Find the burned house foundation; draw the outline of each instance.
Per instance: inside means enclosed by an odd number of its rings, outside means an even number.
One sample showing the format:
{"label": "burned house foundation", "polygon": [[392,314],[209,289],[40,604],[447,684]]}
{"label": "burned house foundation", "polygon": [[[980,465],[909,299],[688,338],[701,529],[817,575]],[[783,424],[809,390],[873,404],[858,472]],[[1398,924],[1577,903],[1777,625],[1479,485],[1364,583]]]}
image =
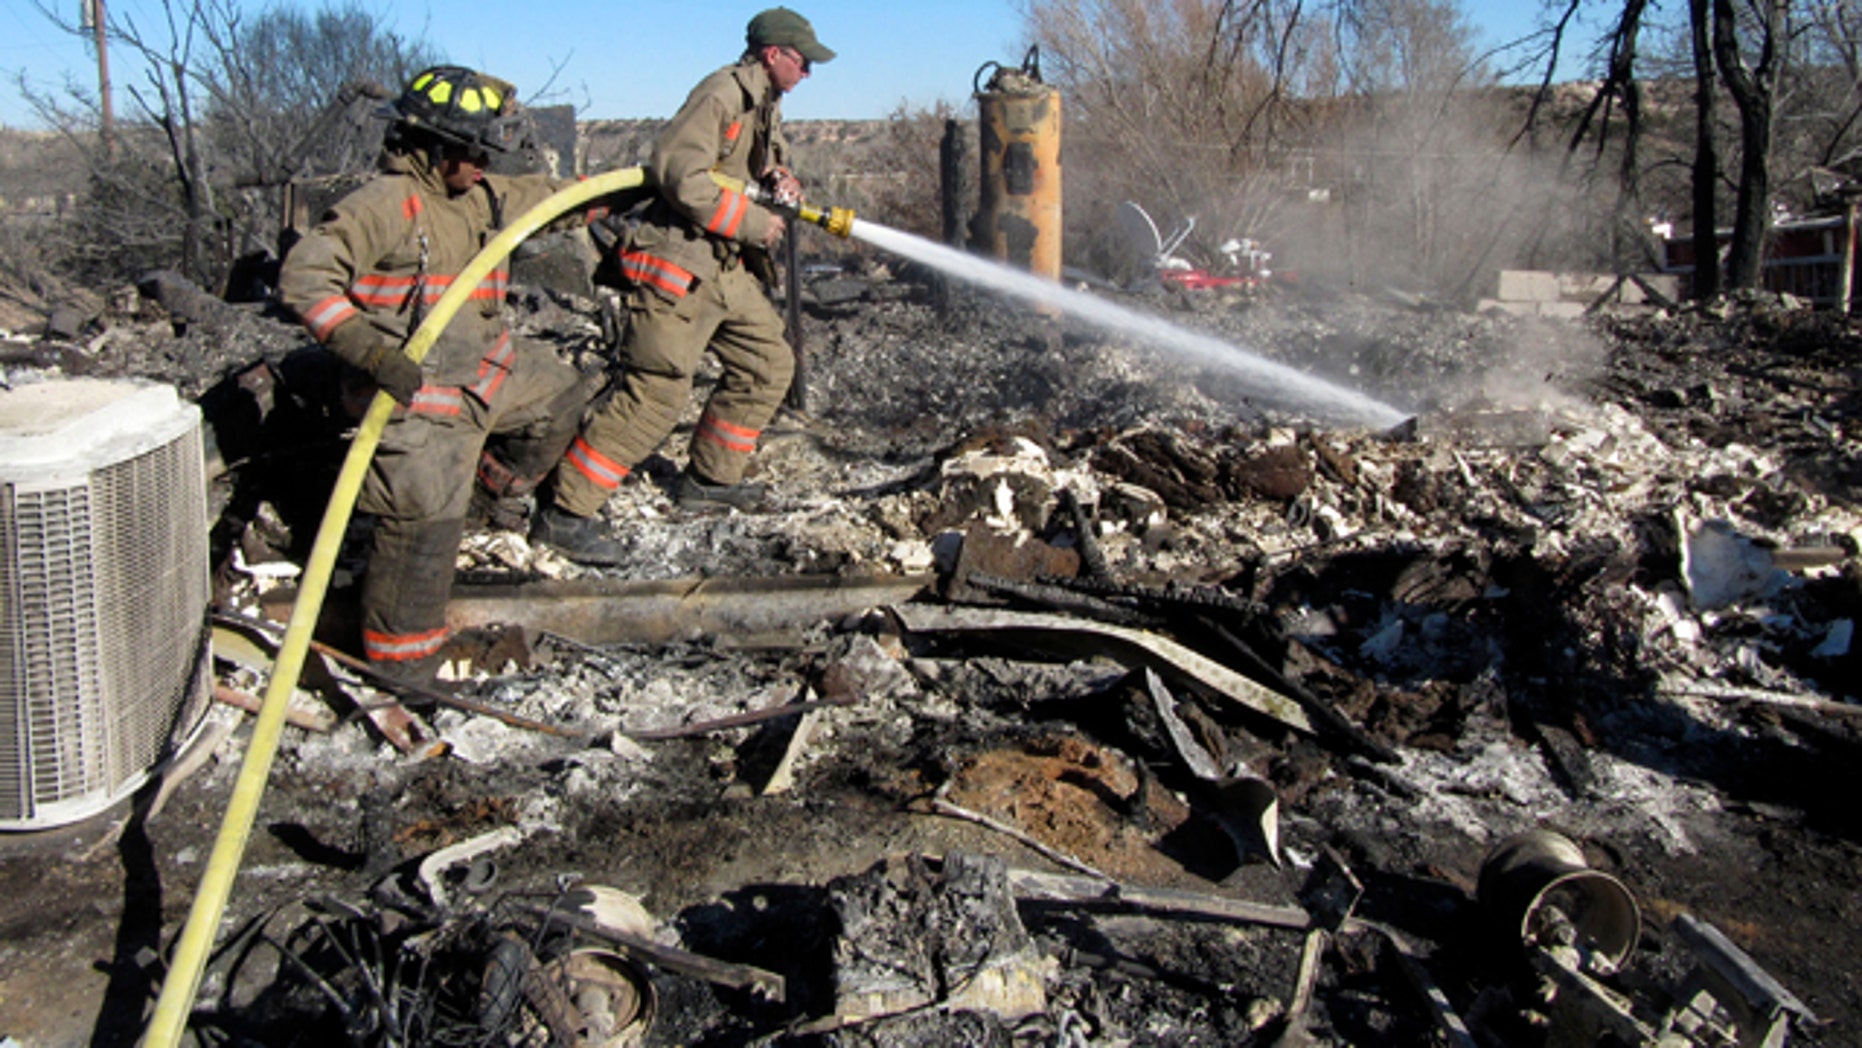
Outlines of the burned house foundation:
{"label": "burned house foundation", "polygon": [[[192,1024],[203,1043],[916,1044],[1850,1044],[1862,1005],[1847,967],[1857,923],[1858,822],[1845,799],[1857,742],[1856,334],[1847,322],[1761,296],[1726,307],[1560,322],[1260,290],[1134,299],[1132,308],[1358,384],[1412,414],[1395,429],[1326,426],[1275,407],[1236,376],[1062,322],[1058,332],[980,292],[939,316],[927,287],[868,273],[808,307],[809,402],[772,425],[755,464],[771,510],[690,514],[670,498],[677,454],[650,459],[603,511],[630,559],[614,570],[581,569],[490,522],[473,530],[457,566],[454,648],[437,687],[397,689],[344,656],[359,560],[345,555]],[[200,405],[213,431],[212,708],[197,748],[129,802],[54,835],[0,835],[0,1037],[134,1039],[249,733],[240,698],[257,695],[347,427],[294,329],[256,307],[182,324],[146,298],[104,316],[108,337],[48,343],[6,373],[13,386],[96,373],[166,382]],[[604,351],[597,304],[541,290],[514,298],[521,326],[593,372]]]}

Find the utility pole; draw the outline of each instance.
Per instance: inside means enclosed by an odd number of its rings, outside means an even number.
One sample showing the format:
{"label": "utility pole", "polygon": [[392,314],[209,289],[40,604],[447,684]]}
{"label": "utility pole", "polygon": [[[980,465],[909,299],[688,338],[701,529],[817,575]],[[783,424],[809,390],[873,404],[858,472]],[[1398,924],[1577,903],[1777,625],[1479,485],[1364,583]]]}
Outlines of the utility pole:
{"label": "utility pole", "polygon": [[94,34],[94,44],[97,52],[101,114],[100,138],[106,158],[114,158],[114,124],[111,86],[108,66],[105,0],[83,0],[83,14]]}

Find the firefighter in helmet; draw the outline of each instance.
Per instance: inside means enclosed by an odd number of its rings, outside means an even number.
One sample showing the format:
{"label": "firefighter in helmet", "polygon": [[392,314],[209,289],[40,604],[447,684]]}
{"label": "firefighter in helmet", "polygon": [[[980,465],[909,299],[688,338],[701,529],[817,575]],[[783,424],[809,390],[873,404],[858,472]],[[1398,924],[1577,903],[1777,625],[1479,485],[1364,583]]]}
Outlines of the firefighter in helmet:
{"label": "firefighter in helmet", "polygon": [[762,11],[749,22],[742,57],[701,81],[656,140],[648,167],[659,196],[619,246],[618,269],[627,283],[628,332],[621,352],[624,371],[617,394],[595,412],[554,474],[553,501],[538,512],[531,536],[584,564],[618,564],[622,547],[604,535],[596,513],[625,477],[669,435],[688,401],[701,354],[708,348],[718,356],[723,373],[710,394],[690,442],[688,464],[674,492],[683,507],[754,507],[762,498],[761,486],[742,482],[762,429],[778,410],[794,374],[794,355],[765,286],[774,277],[769,252],[784,237],[784,218],[713,180],[713,170],[745,183],[757,182],[783,203],[801,200],[800,186],[789,170],[788,146],[780,131],[780,100],[819,64],[835,57],[799,13],[780,7]]}
{"label": "firefighter in helmet", "polygon": [[376,518],[369,564],[362,585],[363,649],[372,666],[401,679],[424,682],[436,671],[448,635],[445,613],[458,548],[478,486],[492,499],[521,497],[546,476],[575,433],[591,392],[580,374],[547,345],[515,340],[503,317],[508,263],[482,280],[419,364],[402,349],[425,315],[507,219],[522,215],[565,184],[542,175],[507,176],[487,173],[491,155],[512,149],[519,131],[513,85],[467,68],[441,65],[418,73],[380,114],[389,120],[375,177],[331,206],[284,260],[278,293],[321,344],[398,402],[365,479],[357,507]]}

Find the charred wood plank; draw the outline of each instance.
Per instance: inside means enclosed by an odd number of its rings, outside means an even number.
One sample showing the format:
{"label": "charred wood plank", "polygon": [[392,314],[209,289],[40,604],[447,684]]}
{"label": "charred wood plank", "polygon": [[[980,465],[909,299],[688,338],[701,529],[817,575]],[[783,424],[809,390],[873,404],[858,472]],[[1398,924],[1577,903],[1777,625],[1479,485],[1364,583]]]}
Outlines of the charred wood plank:
{"label": "charred wood plank", "polygon": [[[1283,646],[1288,643],[1264,606],[1217,590],[1170,587],[1164,589],[1097,584],[1087,579],[1057,584],[1065,588],[1128,601],[1165,622],[1177,620],[1212,639],[1230,659],[1225,661],[1233,668],[1268,687],[1294,698],[1321,727],[1320,738],[1342,744],[1343,749],[1389,764],[1398,760],[1395,750],[1370,736],[1331,705],[1279,670],[1242,637],[1243,632],[1260,636],[1268,645]],[[1242,629],[1237,632],[1221,622],[1215,613],[1226,611],[1240,616]]]}
{"label": "charred wood plank", "polygon": [[968,576],[969,585],[987,594],[1021,602],[1043,609],[1081,615],[1097,620],[1134,628],[1157,628],[1164,623],[1158,617],[1050,582],[1028,582],[979,573]]}
{"label": "charred wood plank", "polygon": [[1862,717],[1862,704],[1822,699],[1754,688],[1729,685],[1706,680],[1664,682],[1656,690],[1662,694],[1704,697],[1731,703],[1751,703],[1800,710],[1834,717]]}
{"label": "charred wood plank", "polygon": [[[319,713],[287,706],[285,716],[286,724],[320,734],[331,732],[337,722],[334,713]],[[263,704],[260,697],[216,683],[213,694],[215,701],[255,715],[259,713]]]}
{"label": "charred wood plank", "polygon": [[1318,726],[1321,740],[1339,743],[1346,751],[1363,755],[1384,763],[1395,763],[1400,759],[1393,748],[1375,739],[1326,701],[1272,667],[1246,644],[1218,623],[1206,617],[1199,617],[1200,624],[1214,637],[1220,641],[1240,665],[1236,668],[1291,697],[1312,717]]}
{"label": "charred wood plank", "polygon": [[1156,913],[1173,914],[1303,930],[1313,927],[1311,915],[1302,907],[1253,902],[1224,895],[1130,885],[1104,879],[1009,868],[1009,884],[1019,900],[1118,907]]}

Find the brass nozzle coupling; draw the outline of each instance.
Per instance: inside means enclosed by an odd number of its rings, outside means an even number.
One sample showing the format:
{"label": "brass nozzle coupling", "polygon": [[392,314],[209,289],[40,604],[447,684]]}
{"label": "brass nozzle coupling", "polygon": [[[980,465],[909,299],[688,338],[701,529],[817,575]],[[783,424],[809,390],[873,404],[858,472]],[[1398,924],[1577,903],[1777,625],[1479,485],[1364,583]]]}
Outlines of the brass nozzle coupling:
{"label": "brass nozzle coupling", "polygon": [[831,235],[843,238],[850,237],[855,215],[851,209],[839,207],[821,208],[803,201],[789,202],[778,202],[762,187],[753,183],[745,183],[713,171],[712,178],[719,184],[744,194],[750,199],[785,216],[818,225]]}
{"label": "brass nozzle coupling", "polygon": [[805,203],[797,205],[796,213],[799,218],[818,225],[830,234],[845,239],[850,236],[855,215],[851,209],[840,207],[830,207],[824,210]]}

